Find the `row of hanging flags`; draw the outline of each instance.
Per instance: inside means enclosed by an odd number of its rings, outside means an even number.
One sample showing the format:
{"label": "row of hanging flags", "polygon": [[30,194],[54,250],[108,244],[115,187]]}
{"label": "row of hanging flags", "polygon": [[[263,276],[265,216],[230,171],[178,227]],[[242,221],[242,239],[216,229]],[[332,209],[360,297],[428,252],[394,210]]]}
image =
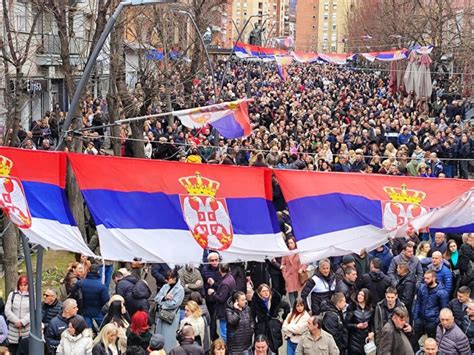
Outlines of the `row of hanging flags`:
{"label": "row of hanging flags", "polygon": [[411,51],[415,51],[419,54],[430,54],[434,46],[419,46],[408,49],[398,49],[383,51],[379,51],[359,53],[321,53],[311,52],[291,51],[280,49],[276,49],[247,44],[240,42],[236,42],[234,48],[236,55],[241,58],[248,58],[253,57],[255,58],[276,60],[279,56],[288,57],[287,56],[300,63],[309,63],[321,61],[333,64],[342,65],[347,64],[348,61],[354,60],[357,56],[361,56],[372,62],[376,60],[388,62],[407,59]]}
{"label": "row of hanging flags", "polygon": [[298,247],[297,251],[305,262],[377,247],[392,237],[414,228],[420,231],[444,231],[456,233],[474,232],[474,182],[469,180],[417,178],[374,175],[276,170],[264,168],[224,166],[85,155],[60,152],[50,152],[0,148],[0,204],[3,211],[32,242],[56,250],[65,250],[93,255],[82,238],[71,212],[65,190],[67,164],[70,164],[87,206],[97,227],[103,259],[128,261],[140,256],[145,262],[200,263],[204,249],[218,250],[226,262],[253,260],[257,261],[290,254],[283,242],[276,212],[272,202],[272,178],[277,179],[287,203]]}

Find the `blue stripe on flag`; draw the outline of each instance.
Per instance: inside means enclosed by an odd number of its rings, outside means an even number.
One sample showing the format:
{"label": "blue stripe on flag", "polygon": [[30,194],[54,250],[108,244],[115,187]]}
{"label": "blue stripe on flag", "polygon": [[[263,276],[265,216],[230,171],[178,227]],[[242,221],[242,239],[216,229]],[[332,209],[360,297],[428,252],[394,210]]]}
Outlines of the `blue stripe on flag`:
{"label": "blue stripe on flag", "polygon": [[295,231],[295,235],[301,240],[314,236],[367,225],[373,225],[382,229],[382,215],[381,202],[377,200],[371,200],[361,196],[334,193],[326,195],[312,196],[298,199],[287,202]]}
{"label": "blue stripe on flag", "polygon": [[[179,195],[169,195],[162,193],[130,192],[123,192],[99,189],[95,190],[83,190],[82,192],[91,209],[96,225],[102,224],[107,228],[136,229],[166,229],[189,230],[183,217],[180,204]],[[235,198],[226,200],[227,206],[235,234],[268,234],[280,232],[278,223],[272,202],[262,198]]]}

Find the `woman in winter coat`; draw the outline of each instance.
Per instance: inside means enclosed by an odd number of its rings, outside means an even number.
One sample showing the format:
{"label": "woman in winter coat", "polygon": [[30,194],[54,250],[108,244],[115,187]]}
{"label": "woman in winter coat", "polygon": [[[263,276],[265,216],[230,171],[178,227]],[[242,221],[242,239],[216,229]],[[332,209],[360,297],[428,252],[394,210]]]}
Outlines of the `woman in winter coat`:
{"label": "woman in winter coat", "polygon": [[126,332],[129,325],[128,316],[124,305],[119,299],[110,303],[109,309],[101,325],[101,328],[107,324],[112,323],[117,326],[118,330],[118,342],[120,349],[124,354],[127,349],[127,339]]}
{"label": "woman in winter coat", "polygon": [[80,316],[73,316],[69,321],[69,326],[67,330],[62,333],[60,343],[56,351],[56,355],[91,355],[93,346],[92,333],[91,329],[88,329],[85,320]]}
{"label": "woman in winter coat", "polygon": [[[285,283],[285,287],[287,292],[288,292],[290,304],[293,304],[298,296],[304,285],[300,281],[300,275],[306,271],[306,265],[301,264],[299,254],[291,254],[293,255],[283,256],[281,262],[281,269]],[[289,237],[286,242],[289,250],[293,250],[297,249],[296,240],[294,237]]]}
{"label": "woman in winter coat", "polygon": [[179,328],[180,330],[187,324],[192,326],[194,330],[195,338],[195,342],[202,346],[204,342],[206,324],[204,319],[202,315],[202,311],[199,305],[194,301],[187,301],[185,308],[185,319],[181,320]]}
{"label": "woman in winter coat", "polygon": [[93,342],[94,346],[93,345],[92,355],[122,355],[124,354],[120,349],[118,342],[118,328],[113,323],[109,323],[104,326]]}
{"label": "woman in winter coat", "polygon": [[266,336],[269,341],[269,347],[274,353],[278,353],[278,348],[282,345],[283,341],[281,332],[282,324],[281,320],[278,318],[280,310],[283,309],[283,318],[284,320],[290,311],[289,306],[286,302],[282,301],[281,295],[275,290],[271,289],[269,285],[263,283],[258,288],[252,299],[251,304],[252,313],[255,318],[255,336],[262,334]]}
{"label": "woman in winter coat", "polygon": [[8,339],[10,352],[15,354],[19,343],[21,339],[29,336],[30,328],[29,294],[28,289],[28,281],[26,276],[20,276],[17,282],[17,288],[9,294],[5,306],[5,316],[8,323]]}
{"label": "woman in winter coat", "polygon": [[210,314],[204,299],[203,298],[199,292],[193,291],[190,296],[190,301],[193,301],[197,303],[200,308],[202,313],[202,319],[203,317],[205,323],[205,327],[204,338],[202,346],[205,353],[209,352],[211,345],[210,332],[209,325],[211,321],[210,318]]}
{"label": "woman in winter coat", "polygon": [[356,302],[350,304],[346,317],[346,322],[349,332],[349,353],[356,355],[365,355],[364,347],[367,339],[372,340],[374,337],[374,311],[370,304],[370,293],[367,288],[363,288],[357,293]]}
{"label": "woman in winter coat", "polygon": [[298,297],[293,304],[292,312],[287,316],[283,324],[282,330],[283,336],[287,341],[287,355],[295,355],[297,346],[301,338],[302,334],[308,330],[308,326],[307,322],[310,317],[309,313],[306,311],[305,306],[304,300],[302,298]]}
{"label": "woman in winter coat", "polygon": [[147,350],[152,334],[150,331],[150,327],[148,323],[148,313],[144,311],[137,311],[132,317],[131,324],[126,334],[127,344],[128,347],[135,346],[141,347],[145,350]]}
{"label": "woman in winter coat", "polygon": [[233,295],[227,302],[226,312],[227,330],[227,344],[229,355],[241,355],[246,351],[250,351],[252,346],[252,341],[255,325],[254,320],[252,316],[250,307],[248,307],[245,293],[241,291],[237,291]]}
{"label": "woman in winter coat", "polygon": [[324,259],[319,262],[319,265],[314,274],[306,283],[302,291],[301,296],[307,304],[307,309],[311,310],[313,315],[318,315],[320,312],[320,306],[323,301],[327,300],[329,301],[336,288],[336,278],[331,269],[331,264],[329,259]]}
{"label": "woman in winter coat", "polygon": [[[155,298],[156,308],[157,313],[156,316],[156,322],[155,333],[162,334],[165,338],[165,343],[164,350],[168,353],[177,345],[176,334],[179,323],[179,316],[176,315],[182,302],[183,302],[185,292],[183,287],[179,281],[177,271],[173,269],[168,271],[165,277],[166,284],[159,291]],[[164,309],[170,312],[174,312],[175,316],[170,324],[167,321],[160,318],[160,310]]]}

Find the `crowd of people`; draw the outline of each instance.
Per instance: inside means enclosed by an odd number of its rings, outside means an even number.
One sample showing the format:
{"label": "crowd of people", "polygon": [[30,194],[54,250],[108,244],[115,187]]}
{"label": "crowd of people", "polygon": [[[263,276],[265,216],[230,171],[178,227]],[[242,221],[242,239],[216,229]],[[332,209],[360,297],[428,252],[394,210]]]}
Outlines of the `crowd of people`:
{"label": "crowd of people", "polygon": [[[430,177],[453,177],[468,178],[469,160],[473,155],[472,128],[466,116],[470,104],[459,96],[462,86],[458,77],[452,77],[447,83],[435,80],[432,97],[416,97],[415,92],[406,93],[401,85],[395,93],[389,87],[389,78],[386,72],[369,71],[324,64],[298,64],[288,68],[288,81],[281,81],[273,64],[238,61],[229,66],[218,101],[227,101],[248,97],[255,101],[248,106],[252,130],[251,136],[239,139],[224,139],[209,127],[191,130],[181,125],[179,121],[170,122],[169,117],[151,117],[144,121],[143,137],[132,139],[130,125],[123,124],[120,129],[121,152],[125,156],[134,156],[133,139],[143,140],[146,158],[225,164],[246,165],[265,164],[274,168],[373,173]],[[174,110],[216,103],[211,77],[202,72],[193,82],[192,95],[186,96],[183,83],[175,79],[169,92],[162,87],[145,103],[144,92],[138,83],[134,92],[138,102],[142,102],[141,115],[153,115],[169,111],[169,103]],[[83,121],[81,125],[92,130],[83,132],[84,152],[88,154],[107,154],[104,143],[111,133],[101,125],[110,122],[106,100],[88,98],[82,103]],[[19,130],[19,141],[22,148],[52,150],[61,130],[65,115],[58,106],[38,121],[34,121],[30,130]],[[225,61],[215,64],[216,81],[220,80],[225,68]],[[126,118],[122,109],[120,118]]]}
{"label": "crowd of people", "polygon": [[[286,350],[287,355],[350,354],[470,354],[474,352],[474,241],[474,235],[416,234],[411,232],[406,237],[396,238],[372,251],[321,260],[313,264],[302,264],[298,254],[260,262],[225,264],[215,251],[205,251],[202,265],[143,264],[138,256],[131,264],[107,262],[103,265],[79,256],[70,266],[60,284],[60,289],[44,289],[43,318],[45,347],[48,354],[166,354],[257,355],[278,354]],[[165,118],[151,117],[144,122],[143,141],[147,158],[199,163],[265,166],[282,169],[368,173],[446,178],[458,177],[467,179],[473,150],[472,128],[466,116],[467,104],[455,96],[460,83],[455,77],[446,87],[435,83],[432,97],[420,98],[399,88],[396,93],[389,90],[389,78],[381,73],[321,64],[291,65],[287,81],[281,81],[273,65],[240,61],[231,64],[219,96],[222,102],[247,97],[254,99],[248,108],[253,134],[241,139],[220,138],[210,127],[190,130]],[[0,354],[26,354],[29,334],[29,296],[27,278],[21,276],[15,289],[0,307],[0,342],[8,345],[0,348]],[[168,98],[163,87],[143,109],[143,114],[167,112],[167,99],[171,98],[173,110],[215,103],[212,80],[205,72],[193,81],[193,94],[186,97],[184,87],[177,79]],[[83,133],[83,151],[87,154],[107,154],[107,143],[111,133],[101,126],[109,121],[106,101],[92,98],[82,102],[83,126],[91,128]],[[20,129],[18,136],[21,148],[52,150],[57,143],[66,114],[57,107],[32,125],[30,130]],[[291,231],[291,222],[281,197],[274,202],[278,211],[283,234],[289,250],[297,250],[297,242]],[[130,127],[122,124],[120,137],[123,156],[134,156]],[[225,62],[216,63],[217,80],[223,75]],[[94,234],[91,250],[97,250],[97,238]]]}
{"label": "crowd of people", "polygon": [[[131,263],[111,263],[105,266],[80,255],[70,265],[60,283],[60,289],[46,288],[43,294],[42,320],[46,354],[83,355],[151,354],[270,355],[284,353],[288,355],[351,354],[457,354],[466,355],[474,353],[474,258],[474,234],[449,235],[437,232],[430,241],[425,235],[410,234],[405,237],[398,237],[370,252],[363,251],[303,265],[298,254],[259,262],[225,264],[216,251],[204,251],[202,265],[144,264],[138,257]],[[0,343],[6,343],[8,347],[0,347],[0,354],[28,354],[29,325],[30,321],[28,279],[20,275],[16,288],[0,306]],[[288,248],[297,250],[296,240],[290,232],[285,235]]]}

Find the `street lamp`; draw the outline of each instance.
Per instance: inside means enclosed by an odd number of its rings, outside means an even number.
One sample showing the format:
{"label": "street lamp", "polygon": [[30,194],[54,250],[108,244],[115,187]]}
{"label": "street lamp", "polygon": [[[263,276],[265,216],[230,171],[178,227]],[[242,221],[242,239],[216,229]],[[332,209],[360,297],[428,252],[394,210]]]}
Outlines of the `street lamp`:
{"label": "street lamp", "polygon": [[196,23],[193,15],[188,11],[180,9],[172,9],[173,12],[177,12],[178,13],[187,15],[192,22],[195,29],[198,35],[199,35],[200,41],[202,45],[205,52],[210,72],[212,77],[212,81],[214,90],[215,99],[217,102],[217,87],[214,74],[214,70],[210,57],[207,47],[204,41],[203,36],[200,31]]}
{"label": "street lamp", "polygon": [[177,0],[129,0],[120,2],[114,12],[109,18],[103,31],[88,60],[80,80],[77,86],[64,122],[56,150],[60,150],[67,132],[76,112],[83,90],[85,87],[101,50],[116,21],[125,7],[132,6],[167,4],[173,4],[177,3]]}

